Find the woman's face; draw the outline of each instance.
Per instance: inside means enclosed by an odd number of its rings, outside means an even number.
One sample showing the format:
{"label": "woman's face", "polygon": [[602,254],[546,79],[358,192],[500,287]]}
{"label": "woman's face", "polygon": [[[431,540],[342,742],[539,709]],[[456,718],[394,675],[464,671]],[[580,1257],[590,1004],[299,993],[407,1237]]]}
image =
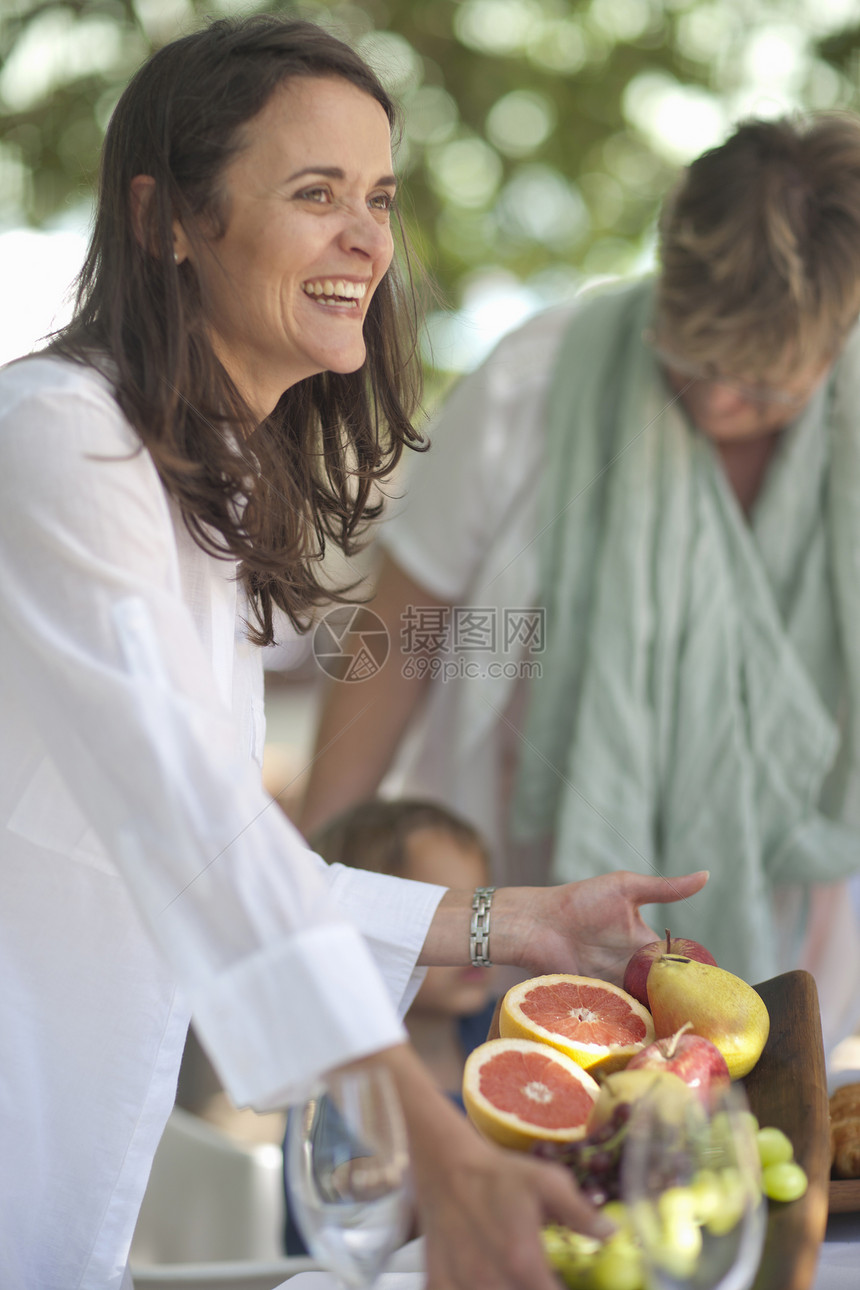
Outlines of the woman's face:
{"label": "woman's face", "polygon": [[344,79],[296,78],[282,86],[244,129],[245,145],[224,170],[220,187],[227,232],[197,248],[177,233],[177,251],[195,264],[216,353],[254,411],[262,417],[270,412],[286,388],[326,369],[344,374],[361,368],[366,355],[362,326],[373,294],[390,264],[393,248],[389,218],[395,190],[388,118],[377,100]]}

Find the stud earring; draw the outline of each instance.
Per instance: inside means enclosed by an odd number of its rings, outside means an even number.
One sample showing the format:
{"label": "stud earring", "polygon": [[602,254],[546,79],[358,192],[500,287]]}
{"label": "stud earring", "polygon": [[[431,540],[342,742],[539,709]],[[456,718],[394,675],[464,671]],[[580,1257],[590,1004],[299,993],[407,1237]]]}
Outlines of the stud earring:
{"label": "stud earring", "polygon": [[173,256],[175,264],[179,265],[180,261],[180,257],[178,251],[174,250]]}

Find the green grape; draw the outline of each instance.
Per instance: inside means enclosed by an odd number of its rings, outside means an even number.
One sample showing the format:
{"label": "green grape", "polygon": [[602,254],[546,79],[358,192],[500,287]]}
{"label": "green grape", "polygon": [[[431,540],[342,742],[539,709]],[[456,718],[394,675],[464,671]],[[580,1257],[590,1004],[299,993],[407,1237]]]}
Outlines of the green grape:
{"label": "green grape", "polygon": [[653,1201],[644,1198],[632,1202],[628,1210],[632,1225],[644,1247],[648,1249],[653,1249],[659,1244],[661,1237],[661,1225]]}
{"label": "green grape", "polygon": [[733,1119],[726,1111],[721,1111],[714,1114],[710,1122],[708,1131],[711,1143],[716,1148],[724,1149],[726,1144],[732,1140],[733,1130]]}
{"label": "green grape", "polygon": [[741,1174],[735,1167],[727,1166],[716,1173],[716,1179],[719,1190],[719,1199],[714,1204],[706,1223],[708,1231],[715,1236],[725,1235],[735,1227],[743,1215],[748,1199],[748,1193]]}
{"label": "green grape", "polygon": [[548,1225],[542,1229],[542,1237],[545,1251],[550,1259],[557,1253],[565,1257],[573,1255],[592,1255],[601,1247],[598,1239],[559,1225]]}
{"label": "green grape", "polygon": [[784,1161],[768,1165],[762,1172],[762,1189],[769,1199],[782,1202],[789,1202],[800,1198],[806,1192],[808,1184],[807,1176],[801,1166],[793,1161]]}
{"label": "green grape", "polygon": [[544,1250],[548,1261],[553,1269],[564,1281],[570,1290],[589,1290],[592,1270],[596,1253],[600,1250],[600,1242],[596,1239],[560,1226],[548,1226],[543,1229],[542,1236]]}
{"label": "green grape", "polygon": [[558,1259],[564,1257],[564,1245],[560,1233],[562,1229],[552,1226],[542,1228],[541,1236],[544,1252],[551,1265],[555,1266]]}
{"label": "green grape", "polygon": [[692,1190],[688,1187],[675,1186],[667,1189],[658,1197],[657,1204],[658,1214],[663,1225],[682,1224],[695,1221],[696,1205]]}
{"label": "green grape", "polygon": [[774,1127],[766,1127],[759,1130],[756,1136],[758,1149],[761,1165],[763,1169],[773,1164],[788,1162],[793,1160],[794,1154],[792,1143],[782,1131]]}
{"label": "green grape", "polygon": [[619,1232],[606,1241],[595,1257],[591,1273],[590,1290],[643,1290],[643,1266],[640,1252],[630,1236],[623,1232]]}
{"label": "green grape", "polygon": [[681,1280],[692,1276],[702,1248],[702,1236],[699,1226],[691,1219],[676,1219],[662,1226],[660,1244],[651,1252],[655,1263],[671,1276]]}
{"label": "green grape", "polygon": [[760,1126],[756,1116],[750,1111],[746,1110],[729,1113],[722,1111],[715,1114],[711,1119],[709,1131],[712,1147],[724,1150],[728,1149],[734,1141],[738,1132],[749,1132],[754,1136],[758,1134]]}
{"label": "green grape", "polygon": [[619,1200],[609,1200],[601,1208],[601,1214],[608,1219],[621,1231],[627,1234],[631,1234],[633,1229],[630,1213],[625,1203]]}
{"label": "green grape", "polygon": [[723,1205],[723,1190],[719,1176],[714,1170],[704,1169],[697,1172],[690,1185],[690,1192],[693,1199],[694,1213],[696,1220],[700,1223],[707,1223],[718,1215]]}

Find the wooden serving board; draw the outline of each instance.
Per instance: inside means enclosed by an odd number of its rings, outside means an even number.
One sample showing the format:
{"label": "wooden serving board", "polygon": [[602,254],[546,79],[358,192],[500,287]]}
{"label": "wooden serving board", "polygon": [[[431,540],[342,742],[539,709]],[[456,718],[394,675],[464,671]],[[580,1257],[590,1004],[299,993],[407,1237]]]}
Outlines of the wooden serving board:
{"label": "wooden serving board", "polygon": [[830,1213],[837,1213],[860,1212],[860,1179],[831,1179],[829,1189],[829,1207]]}
{"label": "wooden serving board", "polygon": [[794,1145],[796,1160],[804,1167],[810,1184],[804,1197],[789,1204],[770,1203],[766,1243],[754,1290],[809,1290],[813,1283],[819,1250],[827,1223],[830,1177],[829,1107],[817,993],[813,977],[804,971],[791,971],[755,987],[769,1011],[771,1024],[768,1041],[756,1067],[743,1081],[750,1104],[761,1125],[782,1128]]}

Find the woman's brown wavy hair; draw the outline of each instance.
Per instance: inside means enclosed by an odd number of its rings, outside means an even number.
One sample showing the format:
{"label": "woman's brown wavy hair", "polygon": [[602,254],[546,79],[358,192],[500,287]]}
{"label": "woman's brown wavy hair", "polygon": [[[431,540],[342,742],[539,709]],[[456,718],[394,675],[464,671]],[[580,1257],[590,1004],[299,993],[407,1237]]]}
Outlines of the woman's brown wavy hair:
{"label": "woman's brown wavy hair", "polygon": [[[112,114],[104,145],[94,232],[79,280],[74,318],[52,341],[51,351],[87,363],[107,357],[119,404],[151,456],[197,544],[216,557],[238,560],[250,607],[249,638],[262,645],[273,641],[273,608],[281,608],[299,630],[306,627],[311,607],[346,595],[324,584],[321,561],[329,538],[349,556],[359,548],[364,522],[380,514],[373,486],[395,467],[404,445],[422,442],[411,424],[420,393],[415,295],[410,272],[406,289],[393,263],[374,294],[365,320],[366,362],[355,374],[318,374],[286,390],[271,414],[260,425],[212,351],[193,267],[173,262],[173,221],[179,220],[189,238],[202,221],[222,236],[230,213],[223,206],[220,182],[225,166],[243,147],[243,126],[263,109],[274,91],[294,77],[340,76],[378,100],[395,130],[396,108],[373,72],[347,45],[308,22],[260,16],[219,21],[161,48],[135,75]],[[139,173],[156,179],[142,243],[134,232],[129,185]]]}

